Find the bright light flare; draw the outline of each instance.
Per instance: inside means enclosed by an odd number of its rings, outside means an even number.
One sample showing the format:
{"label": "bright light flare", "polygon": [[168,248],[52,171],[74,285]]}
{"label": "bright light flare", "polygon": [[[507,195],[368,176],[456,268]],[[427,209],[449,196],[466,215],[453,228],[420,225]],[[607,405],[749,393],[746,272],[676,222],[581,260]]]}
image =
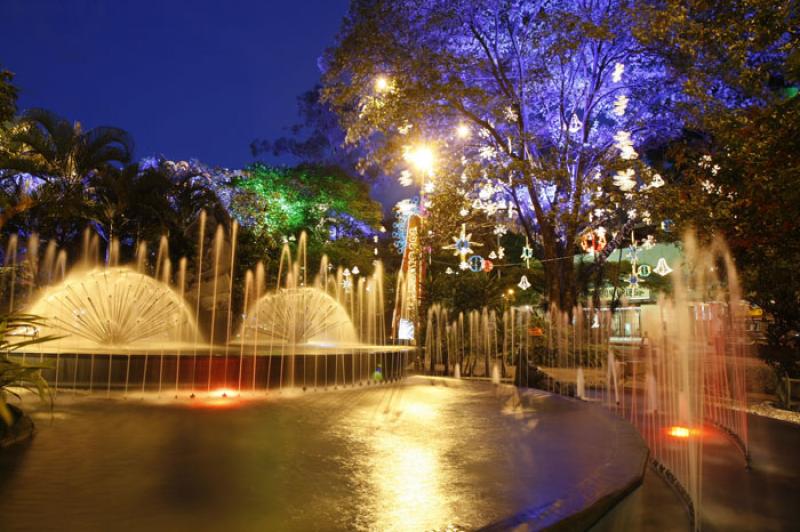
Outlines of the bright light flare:
{"label": "bright light flare", "polygon": [[219,388],[210,391],[208,395],[199,399],[198,401],[193,403],[194,406],[202,408],[219,408],[223,409],[235,407],[241,404],[241,400],[239,392],[235,390],[227,388]]}
{"label": "bright light flare", "polygon": [[471,131],[468,125],[462,123],[457,126],[456,130],[456,134],[459,138],[464,139],[465,139],[469,138],[471,134]]}
{"label": "bright light flare", "polygon": [[416,169],[416,170],[424,172],[429,175],[433,173],[435,162],[435,155],[432,149],[428,146],[424,145],[413,147],[411,147],[405,150],[404,159]]}
{"label": "bright light flare", "polygon": [[701,430],[694,428],[690,428],[682,426],[669,426],[666,431],[667,435],[675,438],[684,439],[694,436],[698,436],[701,435]]}
{"label": "bright light flare", "polygon": [[390,87],[390,83],[388,78],[384,75],[380,75],[375,78],[374,85],[376,92],[382,93],[388,91]]}

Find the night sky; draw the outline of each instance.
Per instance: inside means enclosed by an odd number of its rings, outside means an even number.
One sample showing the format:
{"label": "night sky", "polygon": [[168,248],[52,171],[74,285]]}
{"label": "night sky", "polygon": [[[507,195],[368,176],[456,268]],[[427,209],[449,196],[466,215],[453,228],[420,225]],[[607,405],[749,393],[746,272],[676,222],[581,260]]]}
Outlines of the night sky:
{"label": "night sky", "polygon": [[159,153],[173,160],[195,158],[212,165],[240,167],[252,160],[248,146],[254,138],[272,138],[282,134],[284,128],[296,122],[296,97],[319,81],[318,57],[332,43],[348,4],[347,0],[243,1],[180,0],[91,1],[0,0],[0,18],[4,30],[0,45],[0,66],[16,73],[15,83],[20,89],[19,108],[45,107],[86,126],[114,125],[131,132],[136,142],[136,158]]}

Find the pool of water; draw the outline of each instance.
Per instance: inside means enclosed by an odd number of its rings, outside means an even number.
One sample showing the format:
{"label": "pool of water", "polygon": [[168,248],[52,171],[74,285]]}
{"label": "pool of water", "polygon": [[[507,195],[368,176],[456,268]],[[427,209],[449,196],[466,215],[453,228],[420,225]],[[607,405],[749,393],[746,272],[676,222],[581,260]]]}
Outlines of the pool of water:
{"label": "pool of water", "polygon": [[25,405],[37,424],[39,434],[29,443],[0,452],[0,523],[2,530],[68,531],[185,530],[195,531],[282,530],[418,530],[475,529],[522,512],[541,524],[551,523],[582,508],[640,475],[645,451],[634,431],[597,407],[541,393],[513,395],[512,388],[481,383],[417,377],[392,385],[361,387],[335,391],[272,395],[261,399],[207,398],[179,401],[59,396],[54,414],[26,399]]}

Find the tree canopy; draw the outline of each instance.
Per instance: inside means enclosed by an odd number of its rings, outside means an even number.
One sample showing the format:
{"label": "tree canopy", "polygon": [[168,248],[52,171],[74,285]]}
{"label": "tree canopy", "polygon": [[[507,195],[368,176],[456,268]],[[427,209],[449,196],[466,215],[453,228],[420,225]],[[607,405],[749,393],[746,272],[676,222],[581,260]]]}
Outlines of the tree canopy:
{"label": "tree canopy", "polygon": [[292,168],[270,166],[257,162],[232,179],[230,191],[230,209],[241,225],[251,231],[269,248],[278,248],[290,237],[295,237],[302,231],[307,231],[314,240],[335,240],[346,237],[365,238],[375,234],[381,219],[380,206],[370,198],[368,186],[349,177],[338,167],[302,166]]}
{"label": "tree canopy", "polygon": [[612,233],[638,221],[635,199],[664,183],[641,161],[636,147],[676,129],[670,107],[673,89],[660,58],[641,45],[634,36],[630,2],[613,0],[599,2],[461,1],[354,1],[338,42],[327,54],[324,97],[336,110],[347,133],[346,141],[365,150],[365,158],[405,173],[403,179],[421,178],[408,167],[416,146],[427,145],[436,153],[436,168],[423,170],[437,180],[462,180],[461,192],[471,208],[486,211],[499,222],[523,231],[541,250],[550,302],[568,309],[575,303],[576,284],[571,258],[584,231],[600,227]]}

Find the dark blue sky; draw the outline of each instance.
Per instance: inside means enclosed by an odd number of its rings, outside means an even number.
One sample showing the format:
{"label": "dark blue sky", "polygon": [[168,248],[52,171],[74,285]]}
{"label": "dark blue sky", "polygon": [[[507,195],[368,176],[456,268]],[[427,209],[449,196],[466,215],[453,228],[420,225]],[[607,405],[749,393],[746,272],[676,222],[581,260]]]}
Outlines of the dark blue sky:
{"label": "dark blue sky", "polygon": [[271,138],[296,121],[296,96],[319,81],[317,58],[331,44],[347,8],[348,0],[243,1],[179,0],[0,0],[3,34],[0,44],[0,65],[16,74],[15,83],[21,89],[19,107],[45,107],[89,127],[108,124],[124,128],[136,138],[136,158],[161,152],[170,159],[198,158],[208,164],[238,167],[250,162],[249,144],[255,137]]}

